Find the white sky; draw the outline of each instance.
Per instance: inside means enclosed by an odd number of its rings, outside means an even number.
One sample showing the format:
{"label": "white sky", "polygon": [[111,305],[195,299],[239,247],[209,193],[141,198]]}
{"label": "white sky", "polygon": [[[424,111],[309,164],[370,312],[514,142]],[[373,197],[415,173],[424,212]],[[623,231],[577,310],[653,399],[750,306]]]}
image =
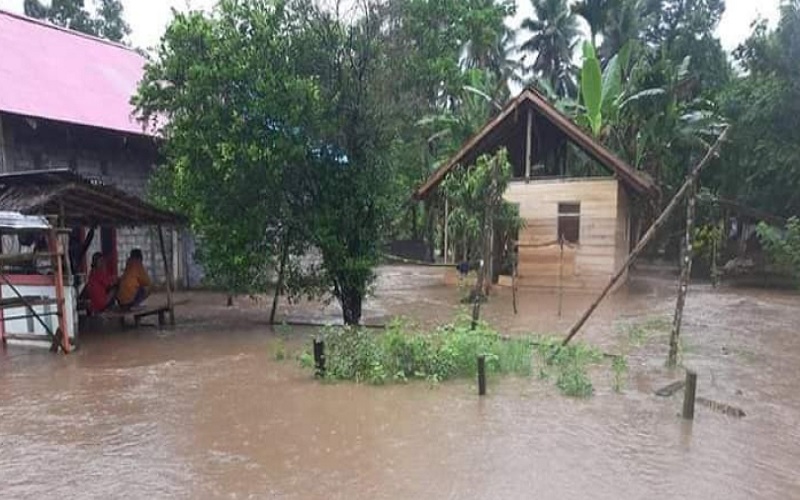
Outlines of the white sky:
{"label": "white sky", "polygon": [[[155,46],[168,23],[171,17],[171,9],[185,10],[190,7],[207,9],[214,5],[215,0],[123,0],[126,18],[132,29],[131,41],[134,46],[148,48]],[[750,24],[760,15],[773,22],[778,18],[778,7],[781,0],[726,0],[727,8],[719,29],[719,33],[724,47],[729,51],[734,49],[750,32]],[[512,24],[519,25],[519,20],[531,15],[532,8],[529,0],[518,0],[517,22]],[[19,13],[23,13],[23,0],[0,0],[0,8]]]}

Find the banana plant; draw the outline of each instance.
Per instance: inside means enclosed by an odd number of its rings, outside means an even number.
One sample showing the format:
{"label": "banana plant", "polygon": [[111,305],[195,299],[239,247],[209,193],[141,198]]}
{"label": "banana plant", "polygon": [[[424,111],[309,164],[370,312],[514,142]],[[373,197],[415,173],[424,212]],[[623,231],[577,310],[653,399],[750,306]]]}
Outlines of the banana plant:
{"label": "banana plant", "polygon": [[583,64],[581,74],[581,97],[584,109],[582,117],[588,125],[595,137],[601,137],[605,124],[616,122],[624,100],[623,77],[630,60],[631,45],[627,44],[607,62],[605,69],[601,69],[600,61],[592,44],[588,41],[583,44]]}

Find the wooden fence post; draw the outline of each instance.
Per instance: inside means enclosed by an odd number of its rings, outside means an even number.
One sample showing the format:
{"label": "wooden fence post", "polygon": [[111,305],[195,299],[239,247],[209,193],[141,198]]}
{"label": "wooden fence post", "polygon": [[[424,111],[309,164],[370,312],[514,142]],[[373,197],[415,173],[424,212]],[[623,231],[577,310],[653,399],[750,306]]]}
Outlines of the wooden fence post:
{"label": "wooden fence post", "polygon": [[323,340],[314,339],[313,346],[314,359],[315,367],[315,376],[322,378],[325,376],[326,371],[325,348],[325,344]]}
{"label": "wooden fence post", "polygon": [[684,419],[693,420],[694,416],[697,379],[697,373],[691,370],[687,370],[686,375],[686,380],[682,416]]}
{"label": "wooden fence post", "polygon": [[486,374],[485,367],[486,355],[479,355],[477,359],[478,375],[478,388],[479,396],[483,396],[486,395]]}

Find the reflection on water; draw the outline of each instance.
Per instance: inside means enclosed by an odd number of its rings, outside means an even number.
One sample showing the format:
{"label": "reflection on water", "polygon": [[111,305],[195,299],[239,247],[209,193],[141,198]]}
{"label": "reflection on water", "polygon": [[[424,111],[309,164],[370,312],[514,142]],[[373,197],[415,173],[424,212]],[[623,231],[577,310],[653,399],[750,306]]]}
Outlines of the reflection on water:
{"label": "reflection on water", "polygon": [[[678,377],[662,369],[667,344],[656,336],[637,349],[622,347],[615,321],[667,317],[673,304],[668,282],[640,280],[616,295],[589,324],[585,337],[609,350],[630,349],[631,374],[624,394],[614,394],[606,380],[598,379],[596,396],[584,402],[563,398],[549,384],[535,380],[492,380],[488,398],[477,399],[472,382],[457,382],[430,389],[424,385],[378,387],[320,384],[290,361],[276,362],[270,352],[277,334],[262,326],[264,311],[244,301],[237,309],[224,309],[224,298],[198,294],[180,316],[182,327],[162,335],[151,329],[86,337],[83,349],[69,358],[12,348],[0,360],[0,482],[3,498],[337,498],[348,499],[399,498],[633,498],[800,498],[796,465],[800,457],[798,375],[800,340],[794,331],[800,317],[796,295],[694,288],[686,310],[686,363],[700,372],[699,395],[743,407],[748,417],[735,420],[699,407],[693,424],[679,419],[680,397],[656,398],[651,391]],[[381,273],[377,297],[371,301],[366,315],[377,323],[394,314],[412,314],[425,324],[448,320],[457,309],[457,292],[440,286],[436,271],[391,266]],[[592,297],[566,297],[563,318],[555,315],[556,294],[522,292],[520,316],[512,316],[509,292],[500,289],[485,310],[486,318],[509,332],[563,331]],[[284,310],[292,318],[323,320],[335,317],[335,311],[307,304]],[[305,344],[313,329],[288,332],[290,350]]]}

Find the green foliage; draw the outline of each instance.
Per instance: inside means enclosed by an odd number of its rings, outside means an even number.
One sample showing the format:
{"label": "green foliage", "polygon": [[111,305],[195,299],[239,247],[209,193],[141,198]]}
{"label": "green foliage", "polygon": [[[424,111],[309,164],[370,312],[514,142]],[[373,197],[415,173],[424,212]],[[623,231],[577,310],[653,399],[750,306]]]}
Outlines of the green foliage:
{"label": "green foliage", "polygon": [[566,0],[531,0],[535,17],[523,20],[521,28],[530,35],[520,48],[536,56],[530,68],[534,76],[546,82],[559,96],[563,97],[575,94],[575,68],[572,62],[574,48],[577,43],[579,32],[577,17],[569,8]]}
{"label": "green foliage", "polygon": [[765,249],[772,263],[780,270],[791,274],[796,280],[800,280],[800,218],[796,217],[791,217],[787,223],[785,228],[781,229],[776,228],[764,223],[759,224],[757,229],[760,240]]}
{"label": "green foliage", "polygon": [[457,169],[448,176],[441,187],[450,204],[449,227],[455,244],[462,246],[462,259],[477,258],[484,258],[483,239],[490,224],[502,235],[509,238],[521,228],[523,222],[518,213],[502,199],[511,177],[511,167],[506,149],[501,149],[495,156],[483,155],[477,159],[474,166]]}
{"label": "green foliage", "polygon": [[163,38],[154,61],[149,64],[134,101],[142,116],[162,132],[167,163],[159,170],[152,186],[156,201],[188,215],[201,241],[199,255],[212,282],[232,292],[261,292],[265,288],[270,271],[283,245],[290,245],[292,255],[304,253],[309,198],[305,193],[306,173],[311,170],[308,154],[310,124],[320,121],[320,87],[313,76],[300,74],[285,62],[298,48],[299,19],[281,2],[223,0],[213,16],[199,12],[177,13]]}
{"label": "green foliage", "polygon": [[121,0],[97,0],[96,5],[96,11],[94,15],[85,9],[85,0],[52,0],[45,2],[38,0],[24,0],[24,15],[40,19],[45,19],[57,25],[91,35],[117,42],[122,42],[131,31],[129,25],[124,21],[123,14],[124,9]]}
{"label": "green foliage", "polygon": [[438,382],[456,378],[475,377],[477,368],[476,364],[478,355],[487,355],[487,372],[492,373],[526,375],[531,373],[532,348],[530,339],[524,338],[503,341],[498,333],[482,323],[474,330],[470,330],[470,320],[464,316],[453,324],[440,327],[430,332],[415,331],[411,326],[403,322],[393,322],[385,332],[379,333],[357,328],[328,328],[323,331],[326,349],[326,377],[333,380],[350,380],[358,383],[381,384],[419,379]]}
{"label": "green foliage", "polygon": [[628,369],[628,364],[626,358],[623,356],[618,356],[613,358],[612,362],[613,382],[613,390],[616,392],[621,392],[624,386],[626,376]]}
{"label": "green foliage", "polygon": [[711,269],[712,264],[719,256],[720,250],[722,246],[724,236],[722,227],[718,224],[704,224],[696,228],[693,241],[693,252],[694,258],[698,259],[707,265]]}
{"label": "green foliage", "polygon": [[600,63],[596,56],[594,48],[589,41],[584,42],[584,57],[583,66],[581,74],[581,92],[583,103],[586,109],[586,116],[592,132],[596,137],[600,134],[602,126],[602,107],[604,99],[603,92],[604,88],[603,79],[601,72]]}
{"label": "green foliage", "polygon": [[539,338],[536,343],[537,347],[536,352],[538,361],[540,378],[555,379],[556,386],[564,395],[579,398],[586,398],[593,394],[594,388],[588,373],[588,369],[590,365],[599,363],[602,359],[602,354],[597,350],[581,342],[573,343],[566,346],[561,345],[563,339],[555,338]]}

